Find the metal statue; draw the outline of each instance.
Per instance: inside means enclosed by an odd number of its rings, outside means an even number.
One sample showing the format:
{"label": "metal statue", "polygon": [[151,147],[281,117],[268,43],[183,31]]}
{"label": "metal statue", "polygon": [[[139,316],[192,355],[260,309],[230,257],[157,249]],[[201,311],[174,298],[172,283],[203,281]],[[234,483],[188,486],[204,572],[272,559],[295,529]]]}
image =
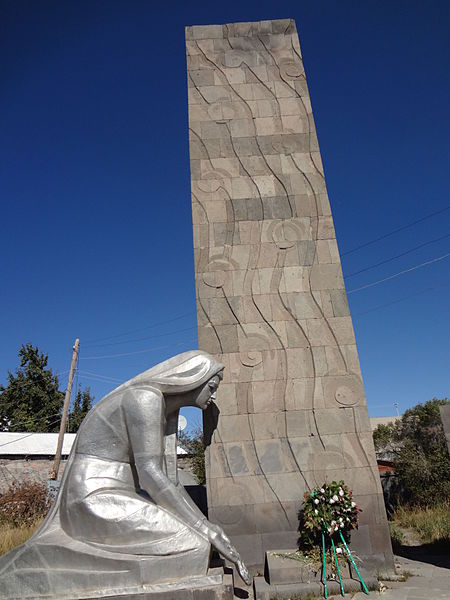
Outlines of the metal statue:
{"label": "metal statue", "polygon": [[57,501],[41,527],[26,543],[0,559],[0,598],[84,598],[98,596],[99,592],[136,593],[154,584],[207,577],[211,547],[235,564],[244,581],[249,582],[248,572],[237,551],[221,527],[208,521],[177,480],[177,426],[179,409],[184,406],[196,406],[204,410],[215,399],[216,391],[223,376],[223,365],[204,352],[190,351],[167,360],[126,382],[99,401],[87,415],[80,428],[63,477]]}

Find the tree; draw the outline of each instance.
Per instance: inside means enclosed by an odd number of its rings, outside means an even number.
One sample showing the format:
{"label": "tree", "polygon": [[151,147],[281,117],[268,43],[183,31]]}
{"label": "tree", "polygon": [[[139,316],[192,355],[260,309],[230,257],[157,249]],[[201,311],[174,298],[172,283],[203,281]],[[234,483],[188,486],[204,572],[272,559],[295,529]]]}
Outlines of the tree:
{"label": "tree", "polygon": [[450,403],[448,399],[433,399],[405,411],[400,420],[387,426],[378,426],[374,432],[374,442],[377,449],[388,449],[394,454],[394,465],[398,478],[398,489],[397,494],[398,500],[403,500],[410,504],[425,505],[440,504],[450,497],[450,461],[444,432],[439,410],[440,406]]}
{"label": "tree", "polygon": [[199,484],[203,485],[206,481],[205,464],[205,450],[203,438],[203,433],[200,427],[196,427],[192,432],[188,433],[180,431],[178,433],[178,440],[181,446],[188,452],[191,469]]}
{"label": "tree", "polygon": [[29,343],[21,346],[18,355],[21,361],[15,375],[8,371],[8,383],[6,387],[0,386],[0,431],[16,432],[21,431],[57,432],[59,430],[60,416],[64,395],[59,389],[58,377],[47,367],[48,355],[40,352],[38,348]]}
{"label": "tree", "polygon": [[90,388],[86,388],[83,390],[79,387],[76,394],[72,410],[70,411],[68,419],[67,432],[72,433],[76,433],[84,418],[91,408],[94,399],[91,395]]}

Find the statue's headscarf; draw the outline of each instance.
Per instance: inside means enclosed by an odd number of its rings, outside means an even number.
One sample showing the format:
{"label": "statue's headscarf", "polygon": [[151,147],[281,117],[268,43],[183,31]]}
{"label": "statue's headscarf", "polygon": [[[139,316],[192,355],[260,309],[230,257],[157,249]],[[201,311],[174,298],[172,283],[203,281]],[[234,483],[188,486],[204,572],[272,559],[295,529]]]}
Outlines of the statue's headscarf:
{"label": "statue's headscarf", "polygon": [[187,351],[170,358],[147,370],[116,388],[113,392],[123,391],[127,388],[138,387],[142,385],[150,386],[159,390],[164,394],[178,394],[188,392],[197,388],[203,385],[225,368],[224,365],[220,363],[213,357],[205,352],[198,350]]}

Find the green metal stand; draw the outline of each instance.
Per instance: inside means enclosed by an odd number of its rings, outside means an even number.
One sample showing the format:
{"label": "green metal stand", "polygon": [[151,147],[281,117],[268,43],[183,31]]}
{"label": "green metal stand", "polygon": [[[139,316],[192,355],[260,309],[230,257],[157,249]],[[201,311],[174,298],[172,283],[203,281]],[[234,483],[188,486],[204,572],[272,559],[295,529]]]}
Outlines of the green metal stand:
{"label": "green metal stand", "polygon": [[337,557],[334,542],[332,536],[331,538],[332,548],[333,550],[335,562],[338,574],[340,584],[341,594],[343,598],[345,595],[342,579],[340,571]]}
{"label": "green metal stand", "polygon": [[[349,557],[362,585],[364,591],[366,595],[369,595],[369,592],[365,583],[358,569],[341,531],[339,532],[340,536],[343,543],[346,551]],[[327,585],[326,564],[325,541],[325,536],[322,531],[322,548],[323,568],[324,590],[324,594],[325,600],[327,597]],[[342,597],[345,597],[345,593],[343,585],[341,573],[339,567],[337,555],[332,535],[330,535],[330,538],[335,562],[338,574],[340,586],[341,594]],[[325,528],[327,528],[325,521],[324,523]]]}
{"label": "green metal stand", "polygon": [[323,569],[324,589],[324,594],[325,600],[327,597],[327,585],[326,566],[325,545],[325,539],[323,531],[322,534],[322,538],[323,558]]}
{"label": "green metal stand", "polygon": [[342,534],[342,532],[340,532],[340,536],[341,538],[348,555],[355,569],[361,583],[363,587],[365,594],[369,595],[369,592],[361,576],[354,560],[350,551]]}

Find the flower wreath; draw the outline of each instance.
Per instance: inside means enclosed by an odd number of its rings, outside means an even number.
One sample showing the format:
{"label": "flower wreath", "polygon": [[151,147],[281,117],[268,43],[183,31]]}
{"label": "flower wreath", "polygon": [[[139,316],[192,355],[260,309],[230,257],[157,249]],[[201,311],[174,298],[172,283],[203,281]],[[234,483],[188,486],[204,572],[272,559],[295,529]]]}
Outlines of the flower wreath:
{"label": "flower wreath", "polygon": [[350,531],[358,527],[358,514],[360,510],[353,500],[351,491],[342,480],[338,482],[332,481],[305,493],[302,519],[301,540],[307,548],[320,544],[322,533],[329,533],[325,537],[329,539],[341,532],[348,539]]}

